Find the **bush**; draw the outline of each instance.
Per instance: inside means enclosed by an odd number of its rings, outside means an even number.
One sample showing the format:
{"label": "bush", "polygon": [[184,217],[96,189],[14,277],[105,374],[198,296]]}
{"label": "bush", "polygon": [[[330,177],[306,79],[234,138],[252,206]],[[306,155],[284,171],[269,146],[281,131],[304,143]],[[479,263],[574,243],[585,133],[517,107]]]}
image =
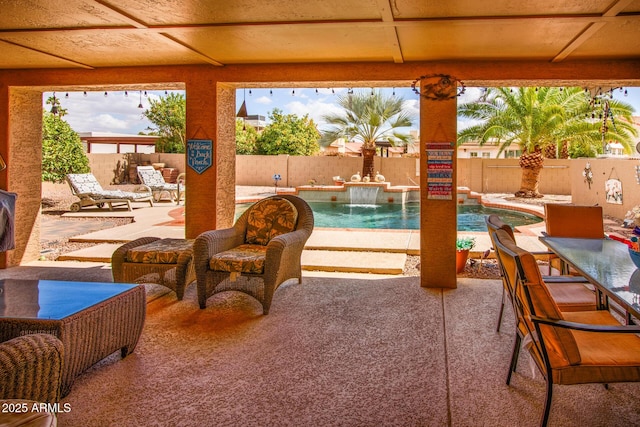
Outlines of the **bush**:
{"label": "bush", "polygon": [[74,131],[66,121],[55,115],[45,111],[43,115],[43,139],[42,180],[52,182],[61,182],[65,180],[65,176],[70,173],[85,173],[90,172],[89,161],[83,149],[79,135]]}

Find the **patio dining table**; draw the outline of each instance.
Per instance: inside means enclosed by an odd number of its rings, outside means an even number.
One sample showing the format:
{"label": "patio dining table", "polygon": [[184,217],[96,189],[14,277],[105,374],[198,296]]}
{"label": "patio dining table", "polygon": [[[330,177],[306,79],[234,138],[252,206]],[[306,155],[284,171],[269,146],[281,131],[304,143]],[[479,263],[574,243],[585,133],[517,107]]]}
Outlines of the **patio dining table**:
{"label": "patio dining table", "polygon": [[541,236],[539,240],[565,262],[572,266],[596,288],[598,299],[599,309],[610,309],[609,301],[613,301],[624,313],[627,324],[636,323],[640,317],[640,271],[633,262],[626,244],[609,238],[597,239],[572,238]]}

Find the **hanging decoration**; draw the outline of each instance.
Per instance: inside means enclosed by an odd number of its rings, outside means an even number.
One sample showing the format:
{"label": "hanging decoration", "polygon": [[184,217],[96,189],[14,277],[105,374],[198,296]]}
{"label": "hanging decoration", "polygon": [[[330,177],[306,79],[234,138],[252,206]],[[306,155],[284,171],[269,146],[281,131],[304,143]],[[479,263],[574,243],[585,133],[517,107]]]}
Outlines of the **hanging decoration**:
{"label": "hanging decoration", "polygon": [[582,174],[586,183],[588,184],[588,188],[591,189],[591,185],[593,181],[593,173],[591,167],[590,162],[587,162],[583,171]]}
{"label": "hanging decoration", "polygon": [[435,100],[437,101],[453,99],[461,95],[465,92],[466,88],[463,82],[453,76],[442,74],[431,74],[422,76],[414,80],[411,86],[412,90],[418,95],[430,100]]}
{"label": "hanging decoration", "polygon": [[617,176],[617,174],[614,167],[612,169],[608,179],[605,183],[605,194],[607,203],[616,204],[622,204],[623,197],[622,188],[622,183]]}

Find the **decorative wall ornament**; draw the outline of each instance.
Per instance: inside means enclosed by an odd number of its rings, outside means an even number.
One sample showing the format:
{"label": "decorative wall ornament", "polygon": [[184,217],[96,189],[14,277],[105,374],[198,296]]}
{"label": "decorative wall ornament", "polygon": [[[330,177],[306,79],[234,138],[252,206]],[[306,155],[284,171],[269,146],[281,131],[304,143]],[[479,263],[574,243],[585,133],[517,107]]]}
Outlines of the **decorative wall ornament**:
{"label": "decorative wall ornament", "polygon": [[593,181],[593,173],[591,167],[590,162],[587,162],[583,171],[582,174],[585,180],[585,181],[588,185],[589,189],[591,188],[591,185]]}
{"label": "decorative wall ornament", "polygon": [[605,182],[605,195],[607,203],[616,204],[622,204],[623,202],[622,183],[618,177],[614,167],[612,168],[609,178]]}
{"label": "decorative wall ornament", "polygon": [[443,74],[432,74],[422,76],[414,80],[411,86],[413,91],[417,94],[427,99],[439,101],[452,99],[463,94],[466,89],[464,83],[455,77]]}

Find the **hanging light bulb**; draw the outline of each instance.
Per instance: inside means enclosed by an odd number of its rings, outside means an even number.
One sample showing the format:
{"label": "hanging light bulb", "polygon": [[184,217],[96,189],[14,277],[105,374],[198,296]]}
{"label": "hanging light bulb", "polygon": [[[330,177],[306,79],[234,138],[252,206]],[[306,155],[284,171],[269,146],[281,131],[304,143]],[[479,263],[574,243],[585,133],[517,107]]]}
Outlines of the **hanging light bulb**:
{"label": "hanging light bulb", "polygon": [[69,94],[68,91],[65,95],[65,98],[68,99],[69,98]]}
{"label": "hanging light bulb", "polygon": [[106,98],[108,95],[107,91],[104,92],[104,97]]}
{"label": "hanging light bulb", "polygon": [[55,92],[53,92],[53,99],[52,106],[50,112],[55,115],[58,114],[58,108],[56,103],[57,101],[57,99],[55,95]]}
{"label": "hanging light bulb", "polygon": [[270,96],[273,96],[273,92],[270,88],[269,94],[270,92]]}
{"label": "hanging light bulb", "polygon": [[142,91],[139,91],[139,103],[138,107],[139,109],[143,109],[144,107],[142,103]]}
{"label": "hanging light bulb", "polygon": [[295,96],[295,90],[292,90],[292,96]]}
{"label": "hanging light bulb", "polygon": [[84,97],[87,97],[88,95],[86,91],[84,91],[83,94]]}
{"label": "hanging light bulb", "polygon": [[252,96],[252,91],[253,90],[249,89],[249,96]]}
{"label": "hanging light bulb", "polygon": [[392,95],[395,96],[396,95],[395,88],[393,88],[392,91]]}
{"label": "hanging light bulb", "polygon": [[125,91],[124,94],[125,97],[128,97],[128,91]]}
{"label": "hanging light bulb", "polygon": [[144,91],[144,95],[146,99],[148,96],[147,91]]}

